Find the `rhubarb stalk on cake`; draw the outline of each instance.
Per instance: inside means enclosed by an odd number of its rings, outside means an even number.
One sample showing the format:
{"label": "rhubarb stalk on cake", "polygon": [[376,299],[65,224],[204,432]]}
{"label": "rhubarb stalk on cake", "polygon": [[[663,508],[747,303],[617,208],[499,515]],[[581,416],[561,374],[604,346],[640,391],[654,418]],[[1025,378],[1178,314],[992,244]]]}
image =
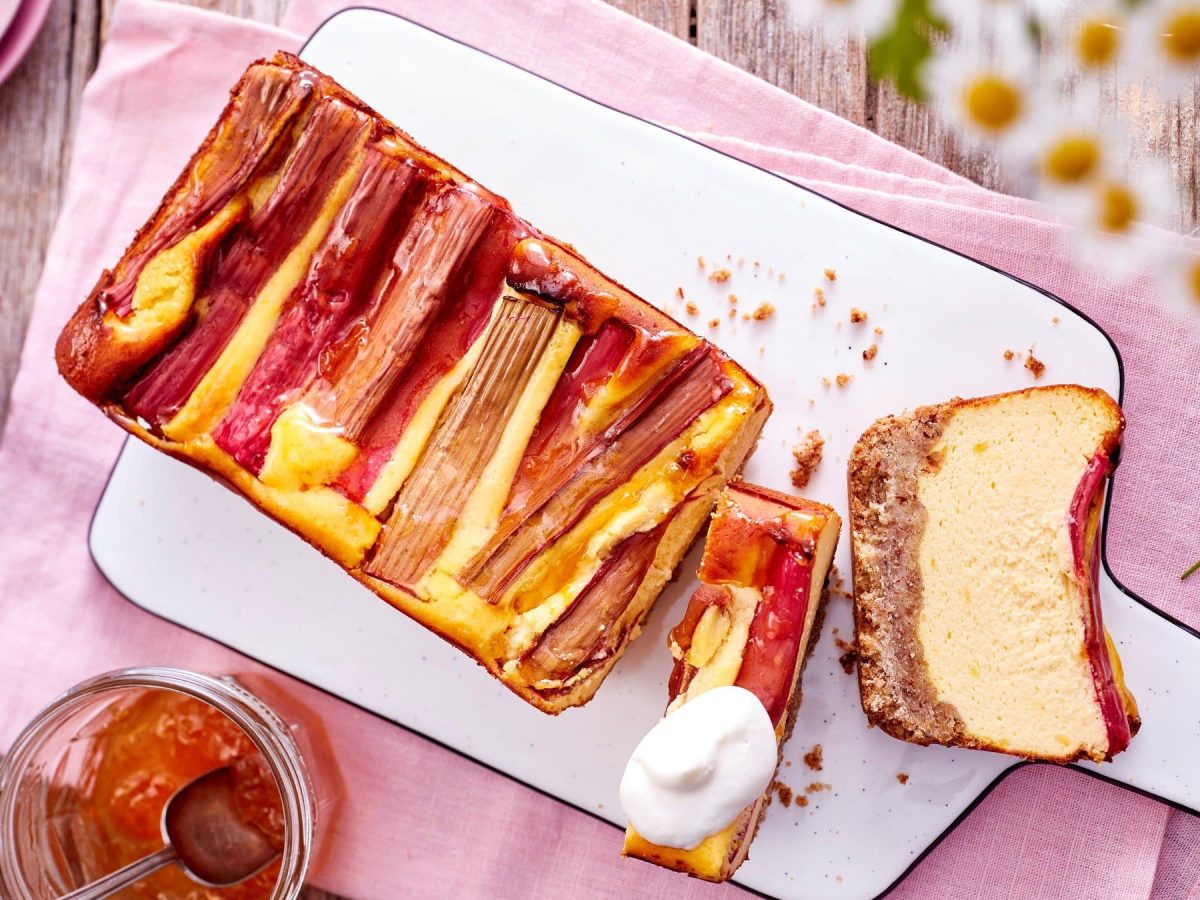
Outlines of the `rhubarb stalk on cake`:
{"label": "rhubarb stalk on cake", "polygon": [[591,266],[572,248],[541,233],[492,193],[422,147],[329,78],[289,54],[251,64],[212,131],[118,263],[103,275],[58,339],[57,364],[70,384],[136,437],[219,478],[342,566],[352,577],[468,654],[528,702],[551,713],[588,701],[622,652],[704,522],[724,482],[740,470],[771,408],[764,388],[726,355]]}
{"label": "rhubarb stalk on cake", "polygon": [[1080,759],[1107,760],[1126,748],[1140,724],[1134,699],[1126,688],[1116,647],[1103,626],[1098,580],[1103,489],[1115,462],[1124,424],[1120,407],[1102,390],[1064,384],[947,403],[877,420],[858,442],[848,463],[856,619],[862,703],[869,720],[893,736],[916,743],[971,747],[1060,762]]}

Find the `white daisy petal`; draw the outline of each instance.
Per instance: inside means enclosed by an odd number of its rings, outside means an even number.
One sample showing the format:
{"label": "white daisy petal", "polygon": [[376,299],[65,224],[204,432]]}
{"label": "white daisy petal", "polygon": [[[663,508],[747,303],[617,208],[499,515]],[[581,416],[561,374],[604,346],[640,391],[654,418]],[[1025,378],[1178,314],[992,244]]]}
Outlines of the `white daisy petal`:
{"label": "white daisy petal", "polygon": [[805,28],[819,24],[827,43],[840,43],[850,36],[865,34],[869,39],[878,36],[895,20],[899,0],[788,0],[792,21],[795,26]]}
{"label": "white daisy petal", "polygon": [[1168,263],[1160,268],[1160,292],[1169,309],[1181,317],[1194,323],[1200,323],[1200,249],[1193,240],[1187,248],[1177,248]]}
{"label": "white daisy petal", "polygon": [[1062,20],[1084,5],[1084,0],[933,0],[932,5],[940,17],[946,21],[957,36],[970,40],[976,39],[979,34],[997,30],[1009,33],[1024,32],[1029,19],[1036,19],[1043,27]]}

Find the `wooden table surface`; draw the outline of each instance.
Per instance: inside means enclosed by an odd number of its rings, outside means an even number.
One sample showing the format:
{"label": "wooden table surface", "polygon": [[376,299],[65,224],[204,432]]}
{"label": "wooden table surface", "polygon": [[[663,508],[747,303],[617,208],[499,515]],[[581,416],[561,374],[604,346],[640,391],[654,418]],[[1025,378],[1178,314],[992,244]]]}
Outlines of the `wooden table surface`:
{"label": "wooden table surface", "polygon": [[[0,429],[49,235],[59,209],[83,86],[96,65],[114,0],[55,0],[44,29],[24,63],[0,89],[0,381]],[[789,23],[785,0],[608,0],[615,5],[798,96],[868,128],[988,187],[1005,189],[994,158],[966,151],[928,111],[868,81],[865,48],[855,40],[840,46],[825,46],[819,33],[798,31]],[[1132,150],[1135,155],[1160,154],[1169,160],[1180,197],[1179,229],[1190,230],[1197,226],[1197,102],[1161,104],[1141,94],[1108,92],[1105,103],[1120,106],[1130,117]],[[271,23],[278,22],[288,0],[188,0],[200,6]]]}

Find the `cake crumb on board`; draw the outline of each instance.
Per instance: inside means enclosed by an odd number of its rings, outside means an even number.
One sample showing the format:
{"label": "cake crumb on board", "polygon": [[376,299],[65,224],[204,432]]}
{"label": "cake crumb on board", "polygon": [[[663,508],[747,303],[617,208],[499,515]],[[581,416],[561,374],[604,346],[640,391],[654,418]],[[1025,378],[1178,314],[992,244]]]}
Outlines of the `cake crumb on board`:
{"label": "cake crumb on board", "polygon": [[828,281],[833,282],[837,280],[837,273],[835,269],[828,267],[824,268],[824,276]]}
{"label": "cake crumb on board", "polygon": [[819,431],[813,430],[807,433],[801,441],[794,445],[791,452],[796,463],[790,473],[791,482],[795,488],[802,489],[807,486],[813,474],[821,461],[825,441]]}
{"label": "cake crumb on board", "polygon": [[684,290],[682,286],[677,286],[676,291],[676,295],[678,299],[684,299]]}
{"label": "cake crumb on board", "polygon": [[862,356],[865,361],[870,361],[874,359],[878,352],[878,344],[872,343],[862,352]]}
{"label": "cake crumb on board", "polygon": [[718,283],[722,283],[728,280],[732,274],[731,270],[725,267],[720,267],[710,272],[708,276],[709,280]]}
{"label": "cake crumb on board", "polygon": [[1042,361],[1035,357],[1032,347],[1027,354],[1024,365],[1032,374],[1035,380],[1040,379],[1044,373],[1046,366]]}
{"label": "cake crumb on board", "polygon": [[708,324],[710,328],[714,328],[718,327],[720,323],[719,319],[715,317],[709,320]]}
{"label": "cake crumb on board", "polygon": [[[844,580],[836,564],[831,564],[827,578],[826,587],[831,597],[841,597],[849,600],[853,599],[852,594],[845,589]],[[836,625],[833,630],[834,635],[838,632]]]}
{"label": "cake crumb on board", "polygon": [[775,313],[775,306],[766,300],[757,306],[749,316],[757,321],[761,321],[767,319]]}
{"label": "cake crumb on board", "polygon": [[795,803],[797,807],[807,807],[809,803],[807,796],[801,795],[795,796]]}
{"label": "cake crumb on board", "polygon": [[852,641],[847,641],[837,636],[835,628],[834,635],[835,644],[838,650],[842,651],[838,660],[844,672],[849,675],[853,675],[858,659],[858,651],[856,642]]}
{"label": "cake crumb on board", "polygon": [[823,749],[821,744],[816,744],[809,752],[804,755],[803,759],[806,765],[811,769],[815,771],[821,771],[823,766]]}
{"label": "cake crumb on board", "polygon": [[792,788],[780,781],[774,780],[771,784],[768,790],[768,794],[776,793],[784,807],[790,807],[793,801],[794,796],[794,792]]}
{"label": "cake crumb on board", "polygon": [[1010,361],[1014,359],[1015,355],[1014,351],[1010,349],[1006,349],[1003,354],[1004,361]]}
{"label": "cake crumb on board", "polygon": [[853,375],[846,373],[839,373],[836,377],[836,382],[839,387],[846,387],[853,379]]}
{"label": "cake crumb on board", "polygon": [[688,315],[694,316],[699,314],[699,309],[696,303],[692,301],[688,301],[686,304],[685,309]]}
{"label": "cake crumb on board", "polygon": [[858,324],[867,321],[869,313],[857,307],[852,307],[850,311],[850,322],[853,324]]}
{"label": "cake crumb on board", "polygon": [[896,775],[897,781],[903,785],[908,783],[909,777],[907,773],[900,772]]}
{"label": "cake crumb on board", "polygon": [[874,326],[873,333],[878,337],[882,337],[884,334],[884,329],[880,326]]}
{"label": "cake crumb on board", "polygon": [[831,785],[823,782],[813,782],[805,787],[805,792],[809,794],[832,790],[831,789]]}

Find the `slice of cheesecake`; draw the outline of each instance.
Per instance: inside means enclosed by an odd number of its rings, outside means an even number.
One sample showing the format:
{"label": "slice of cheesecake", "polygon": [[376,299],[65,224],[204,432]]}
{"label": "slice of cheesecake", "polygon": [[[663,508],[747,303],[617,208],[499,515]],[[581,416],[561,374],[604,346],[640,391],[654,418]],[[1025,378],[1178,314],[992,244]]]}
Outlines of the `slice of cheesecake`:
{"label": "slice of cheesecake", "polygon": [[[800,700],[800,677],[808,652],[819,632],[825,581],[837,543],[841,520],[831,507],[742,482],[729,484],[712,518],[699,575],[701,586],[693,593],[682,621],[669,633],[669,648],[675,661],[669,682],[669,714],[712,689],[733,685],[754,693],[772,721],[780,752],[793,727]],[[663,847],[645,840],[631,825],[626,833],[623,853],[711,881],[727,881],[744,860],[765,806],[765,794],[750,803],[723,829],[690,848]]]}
{"label": "slice of cheesecake", "polygon": [[1103,628],[1097,579],[1103,487],[1116,459],[1123,428],[1121,408],[1102,391],[1066,384],[926,407],[877,421],[859,440],[848,462],[856,622],[863,708],[872,723],[903,740],[1001,751],[1029,758],[1064,762],[1079,759],[1105,760],[1125,749],[1139,725],[1136,706],[1125,687],[1117,651]]}
{"label": "slice of cheesecake", "polygon": [[587,702],[620,655],[708,516],[725,481],[739,471],[771,409],[764,387],[722,352],[591,266],[573,249],[542,234],[497,196],[423,148],[325,75],[287,53],[250,65],[216,125],[124,255],[100,280],[59,337],[57,363],[69,383],[130,433],[220,479],[327,555],[378,595],[468,653],[525,700],[550,713]]}

